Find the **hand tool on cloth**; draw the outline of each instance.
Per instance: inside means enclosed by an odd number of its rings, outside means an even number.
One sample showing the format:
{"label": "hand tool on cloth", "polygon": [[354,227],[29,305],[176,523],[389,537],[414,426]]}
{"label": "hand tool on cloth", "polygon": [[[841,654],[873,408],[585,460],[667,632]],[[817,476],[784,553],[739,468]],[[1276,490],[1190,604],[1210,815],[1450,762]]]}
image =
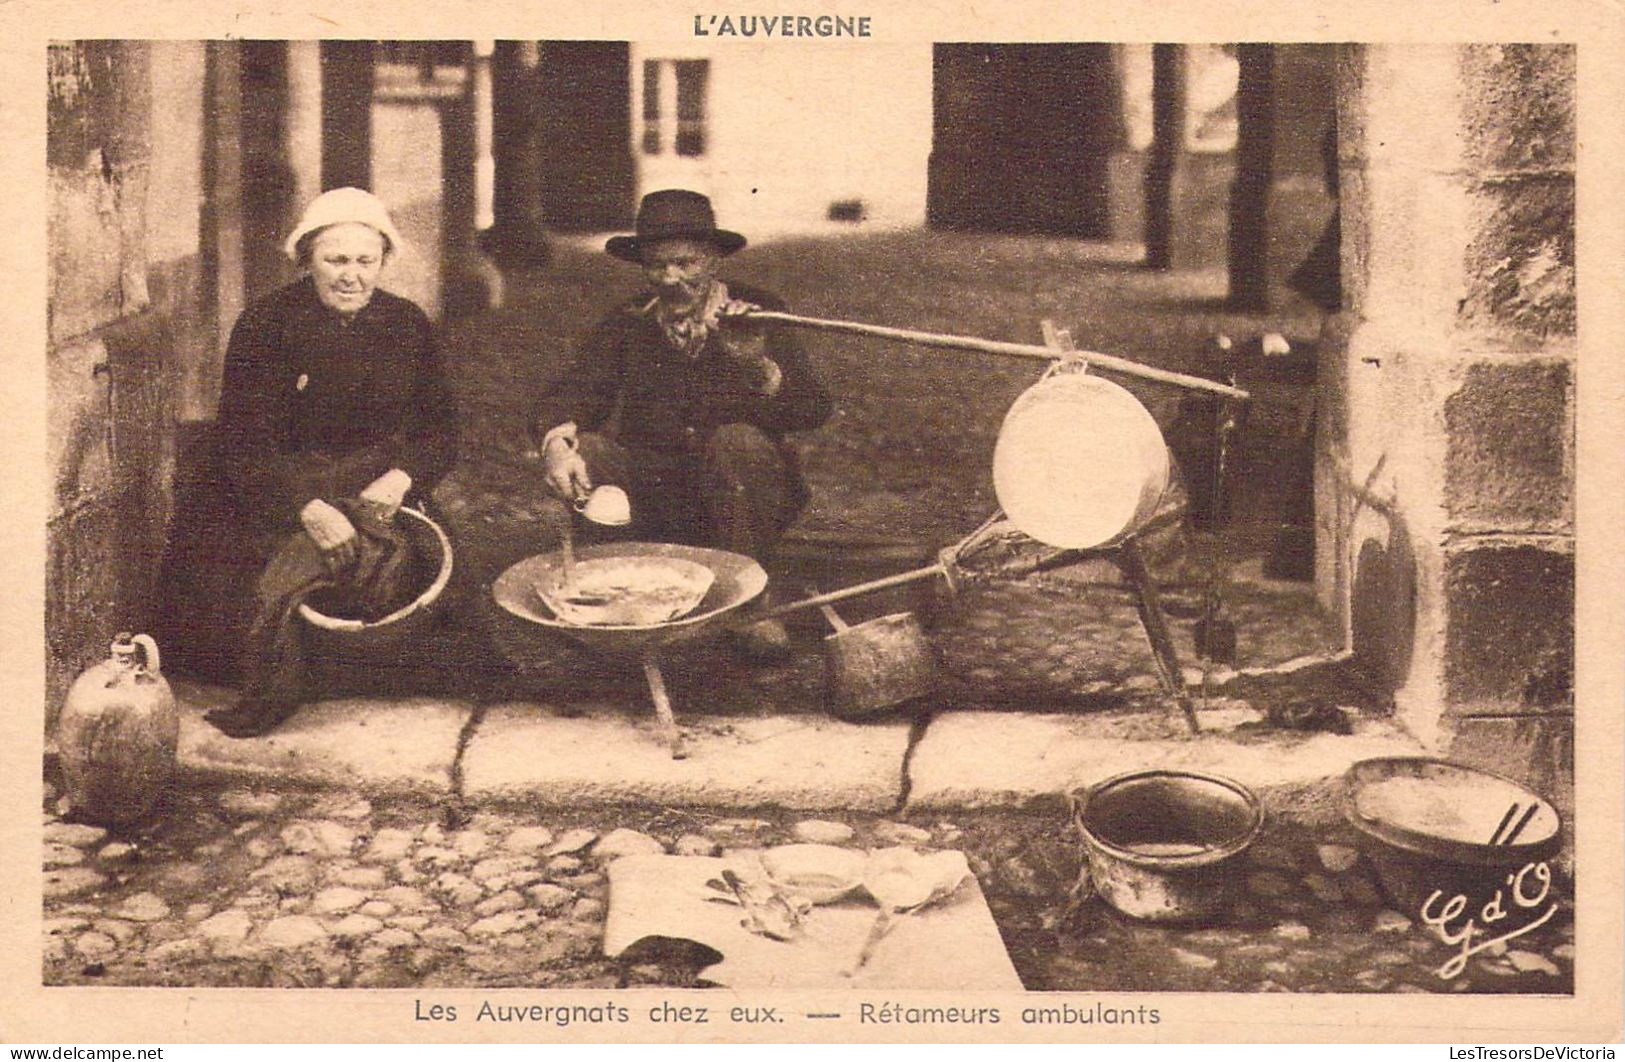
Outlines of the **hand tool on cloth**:
{"label": "hand tool on cloth", "polygon": [[871,851],[864,876],[863,886],[876,901],[880,910],[853,964],[846,972],[846,976],[853,977],[872,959],[877,948],[899,918],[917,912],[952,896],[971,873],[963,852],[945,851],[923,854],[905,846]]}

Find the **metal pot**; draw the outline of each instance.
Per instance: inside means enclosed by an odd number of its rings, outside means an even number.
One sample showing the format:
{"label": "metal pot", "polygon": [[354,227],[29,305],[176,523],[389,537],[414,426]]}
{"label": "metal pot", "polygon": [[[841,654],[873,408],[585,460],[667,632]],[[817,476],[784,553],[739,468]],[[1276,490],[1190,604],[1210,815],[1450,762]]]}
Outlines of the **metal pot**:
{"label": "metal pot", "polygon": [[1154,922],[1194,922],[1210,920],[1224,911],[1240,873],[1235,864],[1263,829],[1264,815],[1261,802],[1248,788],[1232,780],[1216,776],[1174,770],[1143,770],[1116,776],[1071,797],[1073,821],[1083,843],[1089,887],[1114,908],[1131,917]]}
{"label": "metal pot", "polygon": [[400,649],[422,634],[434,620],[453,572],[454,560],[451,542],[445,531],[427,515],[409,507],[398,510],[397,525],[412,542],[414,548],[433,570],[433,578],[417,596],[388,615],[373,621],[329,616],[307,602],[300,605],[298,611],[307,628],[305,633],[307,647],[313,655],[344,660],[363,660]]}
{"label": "metal pot", "polygon": [[1131,535],[1153,516],[1170,482],[1170,463],[1167,445],[1153,417],[1129,391],[1103,378],[1078,370],[1049,375],[1023,393],[1006,413],[992,458],[994,486],[1000,505],[1014,525],[1034,540],[1063,549],[1093,549],[1111,545]]}
{"label": "metal pot", "polygon": [[[1358,832],[1358,844],[1375,869],[1384,892],[1401,912],[1416,918],[1435,889],[1447,900],[1460,893],[1480,903],[1501,886],[1507,876],[1555,856],[1562,845],[1562,816],[1554,805],[1516,780],[1477,767],[1432,757],[1380,757],[1356,762],[1345,774],[1342,801],[1343,818]],[[1499,831],[1494,824],[1508,805],[1533,809],[1533,818],[1515,843],[1490,843]],[[1398,783],[1400,799],[1383,799],[1382,789]],[[1449,814],[1430,824],[1440,810]]]}
{"label": "metal pot", "polygon": [[824,641],[826,680],[831,713],[843,719],[858,719],[884,712],[935,692],[938,680],[938,658],[915,614],[907,612],[887,615],[851,627],[828,604],[823,604],[820,609],[835,630]]}

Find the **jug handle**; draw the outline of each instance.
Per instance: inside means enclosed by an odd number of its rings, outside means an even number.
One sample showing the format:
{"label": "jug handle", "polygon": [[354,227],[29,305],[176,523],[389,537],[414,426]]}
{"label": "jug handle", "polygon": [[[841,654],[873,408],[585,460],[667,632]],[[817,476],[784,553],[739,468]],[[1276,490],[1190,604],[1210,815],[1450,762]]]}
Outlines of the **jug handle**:
{"label": "jug handle", "polygon": [[159,649],[155,640],[149,634],[136,634],[130,640],[142,649],[145,669],[150,674],[159,674],[161,670]]}

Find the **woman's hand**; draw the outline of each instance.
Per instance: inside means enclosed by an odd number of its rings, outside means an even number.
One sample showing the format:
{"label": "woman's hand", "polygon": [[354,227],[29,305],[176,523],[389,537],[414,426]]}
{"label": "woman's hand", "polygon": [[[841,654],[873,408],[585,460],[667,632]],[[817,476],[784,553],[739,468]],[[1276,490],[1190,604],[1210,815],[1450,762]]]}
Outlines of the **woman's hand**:
{"label": "woman's hand", "polygon": [[353,525],[345,514],[328,503],[318,498],[306,504],[300,514],[301,523],[322,554],[323,562],[330,574],[335,574],[354,562],[357,554],[358,542],[357,533]]}
{"label": "woman's hand", "polygon": [[404,499],[412,484],[411,475],[399,469],[392,469],[375,480],[360,492],[359,498],[383,523],[388,523],[403,504]]}
{"label": "woman's hand", "polygon": [[556,496],[570,504],[590,493],[592,486],[585,461],[572,441],[563,437],[556,437],[548,441],[543,451],[544,481],[547,488]]}

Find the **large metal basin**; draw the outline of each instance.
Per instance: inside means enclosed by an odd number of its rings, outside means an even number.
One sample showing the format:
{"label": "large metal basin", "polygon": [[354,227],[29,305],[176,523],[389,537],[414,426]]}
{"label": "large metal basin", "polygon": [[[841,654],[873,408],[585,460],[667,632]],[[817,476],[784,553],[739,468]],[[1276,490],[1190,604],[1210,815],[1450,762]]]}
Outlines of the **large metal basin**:
{"label": "large metal basin", "polygon": [[504,653],[519,667],[535,669],[538,643],[563,637],[599,654],[635,657],[641,662],[659,722],[674,759],[683,759],[687,754],[659,668],[658,654],[666,647],[722,630],[732,614],[761,595],[767,585],[767,574],[753,559],[732,552],[671,544],[615,543],[589,547],[576,552],[581,562],[607,558],[658,557],[681,560],[709,568],[716,577],[695,612],[677,619],[651,625],[593,626],[571,624],[549,615],[535,588],[557,581],[562,567],[561,552],[532,556],[508,568],[494,583],[492,593],[497,606],[495,636]]}
{"label": "large metal basin", "polygon": [[498,639],[504,651],[522,665],[528,662],[527,648],[538,637],[563,636],[593,651],[611,655],[646,656],[665,646],[702,637],[721,625],[725,617],[756,599],[766,589],[768,578],[761,566],[749,557],[727,551],[662,543],[613,543],[586,547],[575,552],[579,561],[621,557],[668,557],[708,567],[716,577],[698,606],[691,614],[672,621],[648,625],[590,626],[567,623],[552,616],[540,601],[534,586],[558,579],[563,557],[557,552],[532,556],[508,568],[495,582],[491,591],[498,608]]}

